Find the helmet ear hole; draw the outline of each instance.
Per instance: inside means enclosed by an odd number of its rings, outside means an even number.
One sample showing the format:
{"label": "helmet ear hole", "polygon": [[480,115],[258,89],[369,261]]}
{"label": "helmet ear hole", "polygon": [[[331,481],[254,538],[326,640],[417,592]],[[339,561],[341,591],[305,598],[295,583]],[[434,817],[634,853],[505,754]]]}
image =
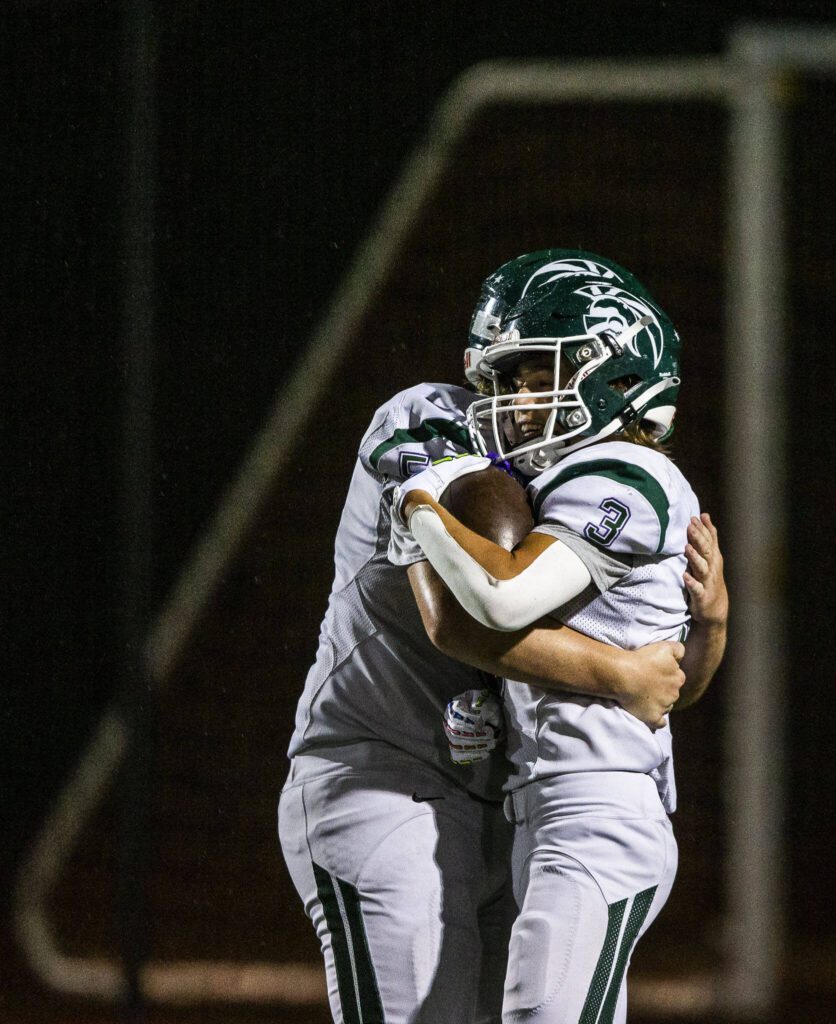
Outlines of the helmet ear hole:
{"label": "helmet ear hole", "polygon": [[608,386],[612,389],[620,394],[624,394],[636,385],[642,382],[642,378],[635,374],[628,374],[608,381]]}

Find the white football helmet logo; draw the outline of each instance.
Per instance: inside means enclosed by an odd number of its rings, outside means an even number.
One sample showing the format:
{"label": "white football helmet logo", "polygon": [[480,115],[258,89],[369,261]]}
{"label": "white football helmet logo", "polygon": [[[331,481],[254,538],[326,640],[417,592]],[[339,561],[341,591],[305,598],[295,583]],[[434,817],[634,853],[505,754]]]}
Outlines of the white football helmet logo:
{"label": "white football helmet logo", "polygon": [[[596,285],[589,285],[578,289],[575,293],[591,300],[590,309],[584,317],[585,324],[590,334],[608,333],[616,338],[627,332],[624,344],[637,357],[641,357],[640,344],[650,344],[655,369],[661,360],[664,344],[664,335],[655,309],[644,300],[619,288]],[[638,331],[629,331],[642,319],[645,325]]]}
{"label": "white football helmet logo", "polygon": [[560,279],[581,276],[587,278],[592,277],[619,282],[623,280],[613,269],[591,259],[565,259],[551,262],[538,269],[529,279],[521,293],[523,299],[530,287],[536,282],[536,288],[545,287]]}

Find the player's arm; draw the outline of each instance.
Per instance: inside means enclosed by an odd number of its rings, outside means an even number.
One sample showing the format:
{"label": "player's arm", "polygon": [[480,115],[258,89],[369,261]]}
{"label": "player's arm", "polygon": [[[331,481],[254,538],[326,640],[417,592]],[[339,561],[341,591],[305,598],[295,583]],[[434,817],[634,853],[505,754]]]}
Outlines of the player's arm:
{"label": "player's arm", "polygon": [[492,674],[549,690],[558,690],[618,701],[621,706],[651,727],[662,726],[664,713],[677,700],[684,678],[678,664],[684,650],[683,645],[669,642],[653,644],[635,651],[625,651],[594,640],[550,619],[544,619],[525,629],[510,632],[490,630],[467,614],[427,561],[421,561],[409,566],[408,575],[427,633],[435,645],[448,655]]}
{"label": "player's arm", "polygon": [[581,593],[591,583],[591,575],[585,564],[576,554],[554,537],[531,531],[511,552],[469,529],[436,501],[429,492],[415,488],[407,492],[400,507],[400,514],[430,562],[467,612],[489,629],[514,631],[529,625]]}
{"label": "player's arm", "polygon": [[412,520],[415,512],[422,508],[430,509],[439,516],[446,530],[458,546],[497,580],[513,579],[529,567],[538,556],[555,542],[555,538],[542,534],[530,533],[511,552],[463,525],[454,515],[440,505],[430,493],[419,488],[411,490],[405,495],[400,509],[402,517],[414,534]]}
{"label": "player's arm", "polygon": [[728,596],[723,573],[723,559],[719,547],[717,531],[708,514],[704,512],[699,518],[693,517],[688,527],[688,542],[685,553],[688,560],[688,570],[683,576],[688,593],[693,624],[686,645],[686,652],[681,664],[687,678],[675,709],[680,710],[696,702],[706,690],[723,658],[727,636]]}

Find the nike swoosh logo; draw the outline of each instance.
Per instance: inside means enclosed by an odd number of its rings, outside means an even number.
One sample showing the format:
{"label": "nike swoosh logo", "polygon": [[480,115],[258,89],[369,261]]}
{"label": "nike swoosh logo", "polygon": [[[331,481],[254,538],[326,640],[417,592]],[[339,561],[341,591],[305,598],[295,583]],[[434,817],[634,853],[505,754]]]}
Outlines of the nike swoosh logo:
{"label": "nike swoosh logo", "polygon": [[446,798],[443,796],[420,796],[416,793],[413,793],[412,798],[413,802],[424,802],[438,800],[442,800]]}

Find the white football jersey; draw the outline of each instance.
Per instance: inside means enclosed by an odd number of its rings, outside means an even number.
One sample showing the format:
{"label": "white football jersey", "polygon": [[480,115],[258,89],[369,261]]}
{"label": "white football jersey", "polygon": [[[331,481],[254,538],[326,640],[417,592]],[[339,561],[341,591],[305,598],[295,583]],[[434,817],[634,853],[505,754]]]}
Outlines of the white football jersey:
{"label": "white football jersey", "polygon": [[378,409],[363,439],[336,537],[335,577],[320,635],[317,654],[299,703],[288,756],[311,755],[333,763],[368,766],[370,762],[384,770],[404,754],[425,761],[479,796],[499,798],[508,767],[501,755],[473,767],[453,766],[441,722],[448,700],[465,690],[487,686],[492,678],[441,653],[427,637],[404,569],[387,561],[392,491],[397,483],[443,456],[471,450],[463,415],[475,396],[465,389],[443,384],[422,384],[398,394]]}
{"label": "white football jersey", "polygon": [[[628,650],[662,639],[685,640],[689,619],[684,585],[686,529],[691,516],[700,514],[696,497],[680,471],[668,458],[646,447],[613,440],[571,454],[531,482],[528,489],[539,531],[554,535],[573,549],[586,564],[593,581],[587,590],[553,614],[563,623],[593,638]],[[613,701],[547,691],[516,683],[506,686],[505,704],[510,721],[509,756],[514,766],[512,789],[538,778],[571,772],[628,771],[653,775],[668,812],[676,806],[669,724],[654,732]]]}

